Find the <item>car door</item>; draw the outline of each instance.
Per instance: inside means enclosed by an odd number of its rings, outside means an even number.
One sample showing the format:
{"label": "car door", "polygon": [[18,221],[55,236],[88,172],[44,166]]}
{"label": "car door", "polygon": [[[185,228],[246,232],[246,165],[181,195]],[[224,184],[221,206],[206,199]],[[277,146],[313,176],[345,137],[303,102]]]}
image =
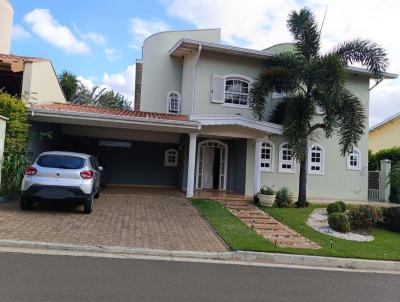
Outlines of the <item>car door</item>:
{"label": "car door", "polygon": [[91,160],[91,164],[94,170],[94,178],[95,176],[94,183],[96,193],[99,189],[100,191],[100,184],[101,174],[99,166],[98,159],[94,157],[91,157],[90,162]]}

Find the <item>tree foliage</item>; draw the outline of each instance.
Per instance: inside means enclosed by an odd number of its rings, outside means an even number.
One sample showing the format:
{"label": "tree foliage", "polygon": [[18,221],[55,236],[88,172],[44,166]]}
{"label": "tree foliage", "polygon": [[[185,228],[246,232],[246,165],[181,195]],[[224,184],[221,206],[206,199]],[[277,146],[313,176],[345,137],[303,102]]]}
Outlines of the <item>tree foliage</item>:
{"label": "tree foliage", "polygon": [[79,80],[76,75],[68,71],[63,71],[58,77],[60,84],[66,98],[67,102],[74,103],[72,104],[88,105],[105,108],[117,108],[127,110],[131,110],[130,102],[126,97],[112,90],[105,88],[101,88],[96,86],[91,89],[89,89],[84,85]]}
{"label": "tree foliage", "polygon": [[[305,8],[298,11],[293,11],[289,14],[287,25],[295,41],[295,50],[291,52],[285,52],[277,54],[265,63],[265,67],[258,76],[252,88],[250,106],[256,118],[260,120],[265,120],[266,106],[272,92],[283,92],[287,94],[274,110],[270,119],[283,125],[283,132],[286,143],[293,151],[294,156],[300,164],[299,194],[298,205],[303,207],[306,203],[307,166],[308,148],[309,143],[318,139],[319,135],[323,135],[329,139],[333,133],[338,134],[341,154],[344,155],[355,147],[366,130],[366,115],[364,106],[358,97],[346,87],[346,68],[348,64],[359,63],[366,67],[377,81],[381,80],[388,65],[388,61],[385,50],[369,40],[362,40],[358,39],[342,43],[327,53],[321,53],[319,25],[310,9]],[[322,111],[321,118],[316,119],[314,114],[317,107]]]}
{"label": "tree foliage", "polygon": [[7,122],[5,142],[3,157],[1,192],[8,194],[18,192],[27,163],[27,159],[26,155],[28,142],[28,132],[29,128],[28,117],[28,113],[25,105],[22,100],[5,93],[0,92],[0,115],[7,117],[9,119]]}

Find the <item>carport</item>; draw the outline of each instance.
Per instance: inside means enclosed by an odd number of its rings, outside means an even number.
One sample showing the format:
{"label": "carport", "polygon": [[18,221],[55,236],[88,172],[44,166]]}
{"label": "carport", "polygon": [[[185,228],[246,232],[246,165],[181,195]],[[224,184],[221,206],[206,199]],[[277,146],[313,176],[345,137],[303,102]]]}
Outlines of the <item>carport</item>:
{"label": "carport", "polygon": [[[56,150],[88,153],[96,156],[104,168],[107,184],[111,185],[148,186],[163,188],[184,188],[183,180],[185,171],[183,142],[186,134],[199,130],[199,123],[188,121],[186,116],[137,112],[129,112],[117,109],[105,109],[66,104],[53,104],[37,105],[31,108],[31,120],[33,136],[31,140],[30,152],[33,159],[42,151]],[[177,157],[177,164],[168,164],[166,156],[170,150],[176,151]],[[49,132],[53,134],[51,139],[37,134]]]}

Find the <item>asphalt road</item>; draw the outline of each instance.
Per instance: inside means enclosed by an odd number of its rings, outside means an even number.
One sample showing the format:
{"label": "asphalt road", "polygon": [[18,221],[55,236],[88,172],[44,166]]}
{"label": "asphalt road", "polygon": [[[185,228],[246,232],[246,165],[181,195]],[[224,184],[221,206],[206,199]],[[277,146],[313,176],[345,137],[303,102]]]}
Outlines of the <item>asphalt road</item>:
{"label": "asphalt road", "polygon": [[0,301],[27,301],[32,302],[55,301],[94,301],[98,302],[125,301],[231,301],[308,301],[361,302],[372,301],[387,302],[400,301],[400,275],[327,271],[215,264],[190,263],[144,260],[131,260],[83,257],[37,255],[19,254],[0,254]]}

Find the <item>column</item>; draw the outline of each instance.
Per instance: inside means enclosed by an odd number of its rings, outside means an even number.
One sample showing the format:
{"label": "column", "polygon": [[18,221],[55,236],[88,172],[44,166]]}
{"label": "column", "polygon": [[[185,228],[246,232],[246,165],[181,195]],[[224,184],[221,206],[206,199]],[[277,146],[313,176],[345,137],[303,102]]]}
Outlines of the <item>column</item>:
{"label": "column", "polygon": [[391,188],[390,183],[388,180],[389,177],[391,172],[391,167],[392,161],[387,159],[379,161],[381,166],[380,169],[380,182],[379,186],[380,190],[380,200],[387,202],[389,201],[390,194]]}
{"label": "column", "polygon": [[196,153],[196,145],[198,133],[190,133],[189,136],[190,137],[189,144],[189,152],[187,176],[187,186],[186,197],[188,198],[192,198],[194,194],[195,171]]}
{"label": "column", "polygon": [[260,190],[260,185],[261,179],[260,181],[261,163],[261,151],[262,143],[263,139],[259,138],[258,138],[253,141],[255,141],[254,164],[254,168],[253,187],[253,192],[254,194],[258,194]]}

